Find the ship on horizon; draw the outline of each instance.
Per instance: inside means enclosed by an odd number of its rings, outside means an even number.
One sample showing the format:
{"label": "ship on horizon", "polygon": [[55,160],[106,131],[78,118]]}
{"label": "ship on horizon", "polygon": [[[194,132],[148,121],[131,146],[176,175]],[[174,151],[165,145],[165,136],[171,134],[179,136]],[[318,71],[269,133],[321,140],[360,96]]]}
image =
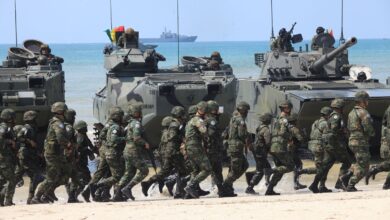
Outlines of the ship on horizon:
{"label": "ship on horizon", "polygon": [[176,33],[171,32],[170,29],[168,32],[165,27],[165,29],[161,34],[159,38],[142,38],[139,40],[143,43],[152,43],[150,42],[156,43],[175,42],[179,41],[178,40],[178,36],[180,42],[195,42],[198,36],[191,36],[183,35],[179,35]]}

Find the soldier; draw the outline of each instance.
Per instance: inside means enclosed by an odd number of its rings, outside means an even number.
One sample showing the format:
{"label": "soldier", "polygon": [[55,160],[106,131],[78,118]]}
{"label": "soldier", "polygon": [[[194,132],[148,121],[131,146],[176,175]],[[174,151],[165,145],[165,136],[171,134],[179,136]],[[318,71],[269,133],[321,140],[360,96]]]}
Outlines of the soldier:
{"label": "soldier", "polygon": [[[310,136],[310,140],[308,144],[310,150],[314,156],[315,167],[311,168],[306,168],[298,171],[298,175],[305,174],[316,174],[312,184],[308,187],[313,193],[326,192],[328,191],[325,185],[326,180],[326,176],[323,175],[324,172],[320,172],[320,170],[324,169],[323,164],[325,149],[325,141],[327,137],[329,130],[328,120],[331,113],[332,109],[328,107],[323,107],[320,111],[321,117],[312,124]],[[318,188],[318,183],[320,185]]]}
{"label": "soldier", "polygon": [[13,200],[16,185],[15,170],[16,163],[15,159],[15,153],[17,150],[15,141],[15,137],[12,128],[15,123],[15,112],[11,109],[5,109],[1,112],[0,117],[2,122],[0,124],[0,206],[9,206],[14,205]]}
{"label": "soldier", "polygon": [[45,179],[41,174],[39,164],[36,162],[39,161],[38,149],[37,136],[38,129],[36,121],[37,115],[37,111],[26,111],[23,116],[24,123],[25,123],[20,131],[16,133],[16,137],[19,144],[20,142],[20,148],[18,153],[19,165],[15,173],[17,181],[23,178],[23,174],[27,174],[30,179],[29,190],[29,194],[27,200],[27,204],[31,204],[31,201],[34,196],[37,185]]}
{"label": "soldier", "polygon": [[249,140],[249,134],[247,130],[246,122],[245,122],[248,112],[250,108],[249,104],[245,102],[240,102],[236,108],[238,115],[231,118],[229,125],[229,130],[228,147],[227,152],[230,159],[230,169],[228,174],[223,184],[224,192],[223,197],[231,197],[238,196],[234,193],[233,182],[236,180],[246,171],[249,165],[247,160],[244,154],[244,148],[246,149],[251,147],[251,144]]}
{"label": "soldier", "polygon": [[366,109],[368,106],[368,102],[369,96],[367,92],[363,91],[358,91],[355,95],[355,106],[349,114],[348,117],[348,129],[350,134],[349,141],[349,147],[354,154],[356,161],[353,165],[352,169],[344,175],[339,178],[343,184],[345,190],[351,192],[357,191],[355,186],[363,177],[367,175],[369,168],[369,162],[371,156],[369,150],[369,139],[375,135],[375,131],[373,127],[372,119],[369,113]]}
{"label": "soldier", "polygon": [[320,35],[324,34],[325,30],[323,27],[319,26],[320,27],[317,27],[316,31],[316,35],[313,36],[311,43],[311,49],[314,50],[318,50],[319,47],[323,45],[318,45],[317,46],[316,41],[319,36]]}
{"label": "soldier", "polygon": [[98,149],[94,146],[90,140],[87,135],[87,123],[81,120],[74,123],[74,128],[76,131],[76,137],[77,161],[77,169],[81,184],[77,190],[75,196],[77,201],[78,194],[81,192],[83,197],[86,202],[90,202],[89,198],[90,192],[88,187],[83,191],[85,187],[91,179],[90,171],[88,167],[88,158],[92,160],[96,159],[94,153],[98,153]]}
{"label": "soldier", "polygon": [[136,34],[134,29],[132,28],[127,28],[124,33],[120,36],[117,42],[117,46],[121,48],[129,48],[130,44],[137,42],[138,45],[138,39],[136,39]]}
{"label": "soldier", "polygon": [[[329,130],[329,134],[327,135],[324,147],[325,151],[322,168],[319,175],[323,175],[322,178],[326,179],[329,171],[335,162],[338,161],[342,163],[340,168],[339,177],[347,173],[351,166],[351,159],[347,150],[347,142],[346,138],[348,134],[342,116],[344,104],[344,100],[340,99],[335,99],[331,102],[331,106],[333,110],[328,120]],[[338,177],[335,187],[337,189],[342,189],[342,184]],[[320,187],[320,192],[333,192],[328,189],[321,189]]]}
{"label": "soldier", "polygon": [[288,52],[294,51],[294,50],[291,43],[291,33],[287,32],[285,28],[281,28],[283,29],[280,29],[278,38],[272,42],[271,46],[271,50],[278,50]]}
{"label": "soldier", "polygon": [[[380,152],[381,158],[385,160],[381,163],[377,165],[371,167],[367,176],[366,177],[366,184],[368,184],[369,178],[372,177],[374,178],[377,173],[386,171],[390,171],[390,104],[389,106],[385,112],[384,117],[383,115],[381,134],[381,145]],[[384,190],[390,189],[390,172],[389,172],[386,179],[384,184],[383,187]]]}
{"label": "soldier", "polygon": [[299,183],[299,176],[298,171],[302,169],[303,164],[299,156],[298,147],[298,146],[303,144],[307,140],[306,139],[299,128],[297,126],[298,115],[295,112],[288,117],[289,128],[292,135],[292,140],[288,146],[289,146],[289,151],[291,152],[295,166],[294,173],[294,189],[297,190],[306,188],[307,186]]}
{"label": "soldier", "polygon": [[288,146],[292,141],[292,135],[289,129],[288,118],[291,112],[292,107],[292,103],[287,100],[282,102],[279,106],[281,112],[279,116],[274,123],[272,134],[270,153],[274,158],[276,168],[273,169],[273,174],[270,182],[267,188],[265,195],[280,195],[280,193],[274,192],[274,188],[281,179],[285,173],[290,172],[294,170],[294,163],[292,154],[288,150]]}
{"label": "soldier", "polygon": [[187,123],[185,131],[185,137],[186,141],[185,145],[186,149],[186,153],[191,164],[192,168],[191,178],[189,183],[184,189],[188,194],[194,198],[199,198],[198,190],[197,185],[204,180],[210,175],[211,171],[211,166],[210,162],[202,145],[203,136],[207,135],[207,128],[204,119],[205,115],[207,111],[207,103],[203,101],[197,104],[197,112],[195,116]]}
{"label": "soldier", "polygon": [[265,113],[259,117],[260,124],[256,130],[256,137],[254,145],[252,151],[256,164],[256,170],[252,172],[246,172],[246,177],[248,185],[247,189],[244,191],[248,194],[258,194],[253,189],[261,180],[264,175],[271,167],[267,159],[268,154],[271,142],[271,135],[269,126],[271,122],[273,117],[270,113]]}
{"label": "soldier", "polygon": [[211,60],[217,61],[218,64],[223,64],[223,61],[221,56],[219,52],[217,51],[215,51],[211,54],[210,59]]}
{"label": "soldier", "polygon": [[114,195],[114,201],[121,201],[121,194],[123,194],[127,200],[128,199],[134,200],[135,199],[131,191],[133,187],[139,183],[148,175],[149,171],[148,167],[145,161],[145,149],[149,151],[149,145],[143,137],[143,132],[144,132],[141,121],[142,119],[142,109],[141,105],[129,105],[128,113],[130,116],[126,129],[126,145],[123,153],[125,161],[125,170],[124,174],[119,182],[117,190]]}
{"label": "soldier", "polygon": [[[110,123],[109,121],[110,126],[107,131],[106,141],[105,142],[106,150],[104,154],[105,156],[105,161],[107,164],[111,173],[111,176],[103,179],[99,181],[96,185],[101,190],[99,191],[104,191],[109,189],[117,183],[119,182],[123,174],[123,160],[122,156],[123,152],[123,148],[125,143],[125,132],[121,125],[124,114],[123,110],[119,107],[115,106],[110,108],[109,114],[110,116]],[[117,192],[117,189],[114,190]]]}
{"label": "soldier", "polygon": [[175,106],[171,111],[171,116],[169,119],[165,118],[165,120],[171,120],[164,136],[164,133],[161,140],[164,146],[161,150],[161,154],[162,166],[160,170],[156,175],[152,176],[149,180],[142,183],[142,191],[146,197],[148,190],[153,183],[158,182],[163,182],[165,178],[171,174],[174,169],[178,174],[176,178],[176,189],[175,198],[180,198],[184,196],[184,188],[182,180],[187,174],[184,158],[180,151],[180,147],[183,141],[184,133],[182,129],[186,119],[185,115],[185,111],[183,107],[179,106]]}
{"label": "soldier", "polygon": [[222,183],[223,185],[222,164],[222,149],[221,136],[218,121],[219,123],[219,106],[217,102],[211,100],[207,102],[208,106],[208,113],[205,120],[207,128],[207,137],[204,141],[204,145],[211,165],[212,171],[212,179],[213,183],[217,186],[218,190],[218,195],[223,195],[223,190]]}
{"label": "soldier", "polygon": [[[46,198],[50,197],[49,193],[54,192],[56,185],[60,180],[62,172],[66,159],[64,154],[64,150],[70,146],[64,123],[65,119],[65,114],[68,109],[67,105],[63,102],[55,102],[51,107],[51,111],[54,115],[52,119],[49,122],[47,134],[45,141],[44,150],[44,155],[46,163],[46,179],[40,184],[36,194],[31,202],[32,204],[45,203],[50,202]],[[41,198],[44,196],[45,194],[45,198]]]}
{"label": "soldier", "polygon": [[47,65],[47,62],[58,64],[60,64],[64,62],[64,59],[60,57],[54,56],[55,55],[51,54],[51,50],[49,46],[46,44],[42,44],[40,47],[40,55],[38,58],[39,64],[43,65]]}

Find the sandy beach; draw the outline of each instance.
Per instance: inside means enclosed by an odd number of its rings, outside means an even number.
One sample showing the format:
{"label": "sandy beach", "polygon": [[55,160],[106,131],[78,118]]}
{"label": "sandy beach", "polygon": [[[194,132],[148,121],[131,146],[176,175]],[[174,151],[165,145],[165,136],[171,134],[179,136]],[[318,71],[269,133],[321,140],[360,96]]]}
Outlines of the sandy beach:
{"label": "sandy beach", "polygon": [[[219,219],[341,219],[390,219],[390,191],[381,190],[386,174],[382,173],[367,186],[362,182],[356,187],[363,191],[352,193],[347,193],[336,190],[332,193],[322,194],[313,194],[307,189],[297,191],[293,190],[292,175],[286,175],[278,185],[275,191],[282,192],[282,196],[264,197],[265,187],[263,181],[254,189],[261,194],[257,196],[249,196],[244,193],[246,185],[242,177],[235,185],[239,197],[231,198],[217,198],[215,190],[211,189],[211,194],[205,198],[193,200],[175,200],[169,197],[166,189],[161,195],[156,188],[152,189],[150,197],[144,197],[141,193],[140,187],[136,186],[134,190],[136,201],[117,203],[88,203],[66,204],[66,195],[63,187],[57,189],[56,193],[60,201],[54,204],[37,205],[25,206],[26,186],[17,189],[15,197],[16,206],[0,208],[0,220],[21,219],[38,219],[42,220],[69,219],[78,219],[82,220],[91,219]],[[332,188],[335,182],[335,174],[338,170],[338,166],[335,166],[330,173],[327,187]],[[312,176],[302,176],[301,182],[307,184],[312,180]],[[202,188],[209,189],[211,185],[209,180],[202,184]],[[305,162],[309,166],[312,162]]]}

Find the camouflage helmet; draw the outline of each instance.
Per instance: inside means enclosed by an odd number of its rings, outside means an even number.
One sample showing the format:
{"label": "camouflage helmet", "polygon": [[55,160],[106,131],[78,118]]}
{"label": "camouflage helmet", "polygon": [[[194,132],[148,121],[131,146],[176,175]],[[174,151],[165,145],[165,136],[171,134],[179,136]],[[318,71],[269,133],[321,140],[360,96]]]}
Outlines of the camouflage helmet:
{"label": "camouflage helmet", "polygon": [[355,95],[355,101],[361,101],[368,100],[369,98],[369,94],[365,91],[358,91]]}
{"label": "camouflage helmet", "polygon": [[321,108],[320,113],[323,115],[327,116],[331,114],[333,110],[329,107],[328,106],[324,106],[326,107]]}
{"label": "camouflage helmet", "polygon": [[164,117],[161,123],[161,126],[164,127],[168,127],[170,124],[172,120],[171,116],[167,116],[165,117]]}
{"label": "camouflage helmet", "polygon": [[195,105],[193,105],[189,107],[188,110],[188,115],[192,115],[196,114],[197,110],[197,106]]}
{"label": "camouflage helmet", "polygon": [[319,26],[318,28],[317,26],[316,33],[316,34],[320,34],[324,33],[325,29],[321,26]]}
{"label": "camouflage helmet", "polygon": [[296,122],[298,119],[298,114],[297,113],[293,113],[289,115],[287,119],[289,123],[290,122],[291,123],[292,122]]}
{"label": "camouflage helmet", "polygon": [[120,120],[123,117],[124,113],[122,109],[118,106],[114,106],[112,107],[111,107],[109,111],[109,115],[110,119],[116,120]]}
{"label": "camouflage helmet", "polygon": [[180,118],[185,116],[185,109],[181,106],[177,106],[173,107],[171,111],[171,115],[175,117],[176,118]]}
{"label": "camouflage helmet", "polygon": [[37,116],[37,112],[32,110],[25,112],[23,116],[23,120],[26,121],[32,121],[36,120]]}
{"label": "camouflage helmet", "polygon": [[243,101],[242,101],[237,105],[236,109],[239,111],[242,110],[246,110],[246,111],[250,110],[250,106],[247,102]]}
{"label": "camouflage helmet", "polygon": [[74,109],[70,108],[65,112],[65,113],[64,115],[66,120],[70,121],[74,120],[74,119],[76,115],[76,111]]}
{"label": "camouflage helmet", "polygon": [[125,33],[129,35],[133,35],[135,32],[133,28],[127,28],[125,31]]}
{"label": "camouflage helmet", "polygon": [[87,129],[88,126],[86,122],[82,120],[80,120],[76,122],[73,127],[74,127],[75,130]]}
{"label": "camouflage helmet", "polygon": [[279,31],[279,36],[284,36],[287,32],[285,28],[281,28]]}
{"label": "camouflage helmet", "polygon": [[209,100],[207,103],[209,112],[216,111],[214,112],[218,112],[219,108],[219,104],[217,102],[213,100]]}
{"label": "camouflage helmet", "polygon": [[196,106],[198,111],[200,111],[207,112],[208,110],[208,106],[206,102],[204,101],[199,102]]}
{"label": "camouflage helmet", "polygon": [[273,117],[272,114],[268,113],[265,113],[261,115],[260,114],[259,119],[260,121],[266,124],[269,124],[271,121]]}
{"label": "camouflage helmet", "polygon": [[219,52],[218,51],[214,51],[213,53],[212,51],[211,57],[216,57],[220,58],[221,56]]}
{"label": "camouflage helmet", "polygon": [[134,117],[136,113],[137,113],[141,114],[142,112],[142,106],[139,104],[132,104],[128,106],[128,108],[127,113],[132,116]]}
{"label": "camouflage helmet", "polygon": [[344,107],[345,103],[343,99],[337,98],[333,100],[332,101],[330,106],[333,108],[337,108],[340,109]]}
{"label": "camouflage helmet", "polygon": [[290,110],[293,106],[290,100],[286,100],[282,101],[279,105],[279,108],[290,108]]}
{"label": "camouflage helmet", "polygon": [[51,112],[53,113],[60,114],[64,114],[68,109],[67,105],[63,102],[58,102],[54,103],[51,107]]}
{"label": "camouflage helmet", "polygon": [[0,117],[2,120],[7,121],[14,120],[16,117],[15,111],[12,109],[9,108],[5,109],[1,112]]}

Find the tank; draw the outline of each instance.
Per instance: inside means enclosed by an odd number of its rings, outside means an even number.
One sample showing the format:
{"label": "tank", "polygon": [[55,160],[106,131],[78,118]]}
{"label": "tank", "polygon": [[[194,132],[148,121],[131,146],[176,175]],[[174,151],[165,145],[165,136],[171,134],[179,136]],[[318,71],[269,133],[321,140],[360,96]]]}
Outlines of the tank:
{"label": "tank", "polygon": [[11,108],[16,111],[16,123],[23,124],[23,115],[25,111],[34,110],[38,112],[38,116],[37,120],[39,128],[44,131],[47,129],[48,122],[51,117],[51,113],[50,108],[53,103],[59,101],[65,101],[64,74],[61,64],[64,60],[51,54],[47,56],[40,55],[39,50],[43,42],[36,40],[27,40],[23,43],[24,48],[13,47],[9,48],[7,57],[2,63],[0,67],[0,110],[7,108]]}
{"label": "tank", "polygon": [[368,111],[369,111],[374,121],[376,132],[376,137],[372,139],[373,151],[377,153],[380,143],[380,133],[381,121],[385,110],[390,103],[390,89],[389,85],[380,83],[377,79],[373,78],[369,67],[361,65],[354,65],[349,63],[348,54],[348,49],[357,43],[357,38],[353,37],[341,45],[337,48],[333,47],[334,39],[330,34],[325,33],[320,36],[316,36],[313,41],[323,42],[315,49],[308,51],[308,44],[303,52],[301,47],[298,51],[292,51],[288,52],[276,49],[263,53],[259,53],[255,54],[255,62],[261,69],[258,79],[240,79],[237,101],[246,101],[252,106],[248,118],[249,130],[253,133],[258,125],[258,115],[267,112],[277,115],[279,112],[278,103],[283,100],[288,99],[293,103],[293,111],[299,115],[299,126],[309,134],[313,122],[319,118],[320,109],[325,106],[330,106],[331,99],[338,98],[342,98],[347,101],[344,111],[345,122],[347,117],[354,105],[354,96],[357,91],[362,90],[367,91],[370,96]]}
{"label": "tank", "polygon": [[106,76],[106,84],[101,90],[96,93],[93,103],[93,109],[94,117],[101,123],[106,123],[108,110],[112,106],[117,105],[123,108],[125,111],[130,103],[142,103],[143,107],[143,124],[146,131],[146,138],[151,145],[157,147],[160,141],[160,127],[162,118],[170,114],[172,107],[177,106],[182,106],[187,110],[189,106],[197,104],[199,101],[216,100],[220,105],[220,110],[222,114],[220,118],[222,126],[226,126],[235,107],[235,103],[237,80],[230,65],[221,63],[214,69],[209,67],[210,58],[206,57],[199,57],[185,56],[181,58],[182,63],[179,67],[162,69],[157,66],[159,62],[165,61],[164,57],[153,49],[140,50],[137,31],[131,41],[126,43],[126,47],[122,48],[114,45],[104,49],[104,66],[107,71]]}

